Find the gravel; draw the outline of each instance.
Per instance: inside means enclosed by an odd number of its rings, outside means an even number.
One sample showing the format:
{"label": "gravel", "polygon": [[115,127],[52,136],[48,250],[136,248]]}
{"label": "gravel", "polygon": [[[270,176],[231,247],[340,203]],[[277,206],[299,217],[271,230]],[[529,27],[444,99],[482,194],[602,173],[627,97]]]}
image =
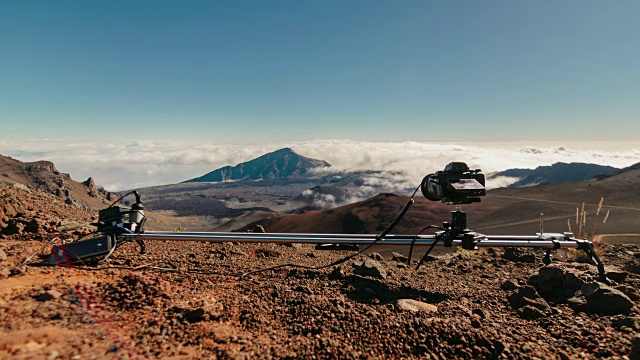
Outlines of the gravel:
{"label": "gravel", "polygon": [[[386,359],[390,358],[465,359],[497,358],[512,359],[637,358],[640,353],[639,323],[640,248],[633,245],[603,245],[601,256],[606,265],[616,267],[616,280],[609,285],[598,283],[596,266],[574,262],[541,265],[542,252],[528,251],[504,256],[501,249],[481,253],[465,252],[433,256],[416,272],[414,260],[410,266],[396,266],[405,259],[377,249],[376,260],[364,254],[334,267],[313,269],[354,253],[350,251],[320,251],[309,245],[289,247],[272,244],[233,244],[147,242],[147,255],[140,255],[134,242],[119,247],[107,262],[92,268],[81,266],[70,268],[32,266],[16,267],[26,256],[39,250],[52,235],[40,227],[36,233],[23,232],[0,239],[0,248],[8,258],[0,262],[0,358],[131,359],[157,358],[178,359],[220,358],[225,359]],[[81,224],[90,222],[91,213],[82,209],[56,206],[63,212],[48,217],[53,226],[62,226],[64,218]],[[287,263],[300,264],[308,268],[282,268],[241,276],[246,272]],[[33,209],[46,207],[48,197],[29,199]],[[25,210],[22,216],[28,224],[40,216],[36,210]],[[615,302],[624,312],[597,311]],[[414,310],[403,310],[408,302]]]}
{"label": "gravel", "polygon": [[[148,255],[139,255],[135,244],[127,244],[117,250],[109,261],[97,270],[30,267],[27,273],[9,278],[38,277],[49,283],[46,288],[35,283],[33,288],[5,290],[0,301],[0,336],[45,328],[76,334],[43,343],[42,347],[19,345],[20,354],[44,358],[54,350],[60,358],[70,358],[78,354],[88,358],[118,358],[126,355],[132,358],[293,358],[307,359],[338,358],[468,358],[598,358],[630,356],[632,341],[637,332],[639,314],[637,299],[627,314],[614,316],[572,310],[566,302],[548,302],[531,283],[530,278],[539,279],[540,265],[499,260],[489,255],[440,256],[416,272],[413,267],[387,269],[386,279],[370,274],[357,275],[353,265],[376,261],[366,256],[358,257],[337,267],[323,269],[283,268],[240,277],[240,273],[287,262],[310,266],[327,264],[351,252],[314,251],[311,246],[285,247],[271,244],[226,246],[221,244],[148,242]],[[564,278],[569,271],[595,278],[595,267],[578,263],[554,265],[561,267]],[[623,285],[635,290],[640,284],[638,275],[628,274]],[[130,270],[145,264],[163,266],[172,271]],[[0,342],[0,356],[10,356],[18,350]],[[8,241],[10,247],[28,246],[28,241]],[[626,259],[616,258],[618,263],[635,259],[633,251]],[[37,299],[44,294],[60,294],[43,301]],[[598,286],[611,295],[611,287]],[[559,270],[543,270],[557,274]]]}

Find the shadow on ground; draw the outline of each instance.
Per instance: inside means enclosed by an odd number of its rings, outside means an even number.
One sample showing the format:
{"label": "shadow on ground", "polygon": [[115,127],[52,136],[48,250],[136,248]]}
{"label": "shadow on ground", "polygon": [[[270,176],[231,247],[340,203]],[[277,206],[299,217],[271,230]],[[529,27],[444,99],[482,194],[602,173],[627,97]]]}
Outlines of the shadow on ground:
{"label": "shadow on ground", "polygon": [[446,294],[417,289],[413,287],[405,286],[396,288],[392,288],[376,279],[371,279],[356,275],[345,278],[343,287],[346,291],[347,297],[355,301],[366,304],[378,303],[385,304],[392,303],[400,299],[412,299],[435,304],[449,299]]}

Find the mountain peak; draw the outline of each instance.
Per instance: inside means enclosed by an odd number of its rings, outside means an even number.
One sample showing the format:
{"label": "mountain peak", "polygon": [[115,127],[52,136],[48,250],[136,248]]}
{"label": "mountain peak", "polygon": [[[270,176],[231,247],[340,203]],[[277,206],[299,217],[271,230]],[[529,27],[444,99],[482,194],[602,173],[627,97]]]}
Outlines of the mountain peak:
{"label": "mountain peak", "polygon": [[271,154],[285,155],[287,154],[298,155],[293,149],[286,147],[272,152]]}
{"label": "mountain peak", "polygon": [[228,166],[214,170],[200,177],[185,182],[216,182],[228,180],[244,180],[242,179],[256,180],[300,176],[315,168],[321,168],[331,166],[326,161],[308,158],[300,155],[290,148],[282,148],[249,161],[233,166]]}

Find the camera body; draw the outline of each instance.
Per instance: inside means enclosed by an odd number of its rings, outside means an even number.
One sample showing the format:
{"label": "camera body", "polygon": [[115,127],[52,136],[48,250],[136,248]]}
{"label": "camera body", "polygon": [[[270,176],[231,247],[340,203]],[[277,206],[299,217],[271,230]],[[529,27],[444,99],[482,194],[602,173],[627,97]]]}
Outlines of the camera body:
{"label": "camera body", "polygon": [[422,180],[421,187],[421,191],[426,198],[433,201],[441,201],[448,204],[467,204],[475,202],[480,202],[480,196],[486,196],[485,181],[485,177],[480,169],[470,170],[465,162],[452,162],[447,165],[444,170],[428,175]]}
{"label": "camera body", "polygon": [[119,233],[126,232],[140,233],[142,227],[146,219],[144,212],[144,207],[140,199],[140,195],[137,191],[133,191],[118,199],[120,200],[124,197],[131,194],[135,195],[136,201],[131,207],[115,206],[115,203],[110,206],[109,207],[99,211],[99,216],[98,223],[94,224],[98,227],[98,231],[106,232],[115,231]]}

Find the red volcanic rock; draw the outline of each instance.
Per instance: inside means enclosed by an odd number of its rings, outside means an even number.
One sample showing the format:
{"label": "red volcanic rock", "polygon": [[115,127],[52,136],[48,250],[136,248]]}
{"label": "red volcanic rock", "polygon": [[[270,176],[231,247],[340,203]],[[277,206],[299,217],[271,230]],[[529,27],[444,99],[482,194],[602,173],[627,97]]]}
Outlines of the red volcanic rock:
{"label": "red volcanic rock", "polygon": [[88,188],[88,195],[92,197],[98,197],[100,193],[98,188],[96,184],[93,179],[91,177],[82,183],[83,184]]}

